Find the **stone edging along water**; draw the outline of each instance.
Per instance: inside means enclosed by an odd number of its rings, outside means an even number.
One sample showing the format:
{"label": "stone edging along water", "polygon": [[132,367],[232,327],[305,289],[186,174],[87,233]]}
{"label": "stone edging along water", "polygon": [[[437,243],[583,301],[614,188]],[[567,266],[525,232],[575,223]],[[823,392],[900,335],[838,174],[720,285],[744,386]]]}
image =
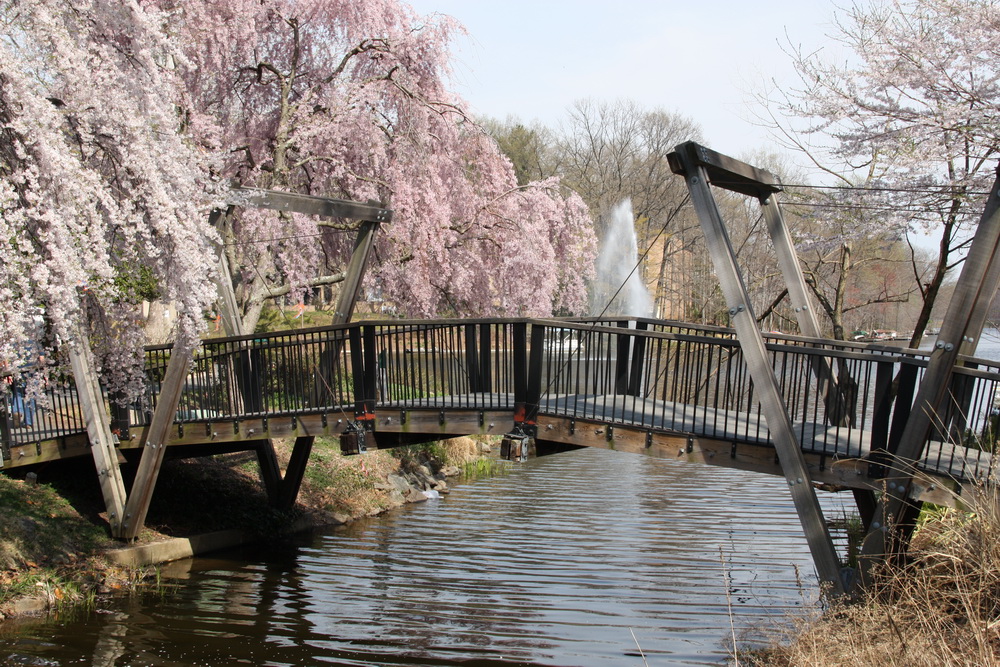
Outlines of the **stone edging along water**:
{"label": "stone edging along water", "polygon": [[[242,529],[230,529],[186,537],[170,538],[154,542],[133,545],[107,551],[104,556],[113,564],[128,567],[143,567],[187,558],[211,552],[259,542],[262,538],[259,533]],[[393,508],[408,503],[424,501],[431,497],[426,494],[436,492],[447,493],[447,485],[442,478],[435,479],[427,469],[415,471],[391,473],[383,484],[379,486],[386,494]],[[303,517],[289,526],[283,533],[291,534],[321,527],[312,517]],[[443,477],[458,475],[460,471],[453,466],[443,469]],[[331,523],[344,523],[361,517],[339,517]]]}
{"label": "stone edging along water", "polygon": [[[189,537],[173,538],[111,550],[103,554],[111,563],[126,567],[138,568],[183,559],[211,552],[259,542],[261,538],[259,533],[238,529],[229,529]],[[301,532],[316,527],[315,523],[308,519],[302,519],[288,528],[287,533]]]}

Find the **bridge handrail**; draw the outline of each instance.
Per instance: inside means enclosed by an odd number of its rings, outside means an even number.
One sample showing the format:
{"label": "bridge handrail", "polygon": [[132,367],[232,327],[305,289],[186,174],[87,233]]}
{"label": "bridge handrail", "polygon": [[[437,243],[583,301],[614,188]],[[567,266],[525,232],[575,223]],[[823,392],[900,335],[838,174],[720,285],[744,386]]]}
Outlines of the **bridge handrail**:
{"label": "bridge handrail", "polygon": [[[534,402],[571,392],[622,396],[634,406],[649,400],[685,405],[707,418],[708,411],[744,413],[744,437],[753,442],[767,437],[733,330],[722,327],[624,317],[589,318],[455,318],[436,320],[370,320],[346,324],[204,340],[196,355],[177,423],[235,420],[264,415],[292,415],[336,411],[349,415],[385,404],[394,392],[394,406],[463,408],[461,396],[479,393],[477,407],[511,409],[517,399],[517,364],[544,366]],[[850,423],[826,429],[835,436],[853,438],[874,423],[870,406],[895,373],[906,367],[916,379],[927,365],[927,351],[788,335],[768,334],[766,345],[794,421],[823,424],[825,408],[817,397],[810,359],[835,359],[852,384],[843,389],[855,415]],[[963,357],[954,374],[962,397],[944,418],[952,437],[962,444],[975,434],[992,434],[989,410],[1000,385],[1000,364],[973,357]],[[148,347],[150,386],[145,405],[136,406],[130,419],[135,426],[144,424],[156,399],[155,390],[171,348],[169,344]],[[317,362],[325,346],[336,355],[323,399],[310,398]],[[18,433],[19,443],[84,431],[82,423],[53,423],[51,428]],[[571,333],[569,345],[546,343],[532,351],[534,327]],[[246,364],[261,365],[264,376],[250,381]],[[522,359],[518,361],[513,330],[521,330]],[[652,428],[634,409],[630,418],[643,427]],[[352,351],[369,355],[364,362],[351,361]],[[11,444],[9,423],[4,430],[4,448]],[[611,419],[627,419],[617,406]]]}

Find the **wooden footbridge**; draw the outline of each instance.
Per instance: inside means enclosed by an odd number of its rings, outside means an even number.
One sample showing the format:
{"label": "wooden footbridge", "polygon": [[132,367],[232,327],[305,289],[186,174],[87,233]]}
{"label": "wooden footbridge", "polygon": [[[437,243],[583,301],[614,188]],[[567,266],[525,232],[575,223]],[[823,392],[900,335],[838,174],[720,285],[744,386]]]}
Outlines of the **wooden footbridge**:
{"label": "wooden footbridge", "polygon": [[[847,590],[852,580],[841,568],[815,490],[852,492],[867,531],[863,563],[873,563],[901,545],[922,501],[950,505],[992,480],[1000,364],[967,356],[982,327],[984,308],[1000,280],[1000,262],[992,262],[1000,235],[994,190],[936,347],[930,352],[822,339],[774,195],[779,189],[773,176],[693,144],[681,144],[670,160],[688,182],[729,307],[733,329],[630,317],[567,319],[468,319],[346,323],[349,305],[337,306],[343,322],[320,328],[204,340],[194,351],[152,346],[146,350],[147,392],[135,402],[118,406],[77,371],[51,383],[30,428],[14,422],[9,405],[1,422],[4,468],[17,467],[77,456],[94,457],[115,533],[130,539],[140,530],[163,456],[199,456],[234,451],[256,451],[267,493],[278,506],[294,503],[315,436],[332,436],[353,452],[471,434],[504,435],[504,450],[515,456],[537,441],[606,448],[785,476],[822,580],[835,591]],[[761,202],[804,336],[764,335],[758,327],[709,184],[754,196]],[[296,439],[289,466],[280,471],[271,441],[274,437]],[[133,487],[126,494],[119,469],[126,460],[140,465]]]}

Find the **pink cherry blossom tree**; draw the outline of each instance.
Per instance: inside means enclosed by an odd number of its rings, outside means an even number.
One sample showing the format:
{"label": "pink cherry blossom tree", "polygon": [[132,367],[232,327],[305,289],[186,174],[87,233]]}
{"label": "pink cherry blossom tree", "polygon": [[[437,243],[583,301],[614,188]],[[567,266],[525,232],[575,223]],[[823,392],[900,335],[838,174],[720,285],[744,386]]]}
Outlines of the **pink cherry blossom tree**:
{"label": "pink cherry blossom tree", "polygon": [[[518,186],[511,165],[488,136],[462,112],[462,102],[448,91],[449,36],[460,28],[446,17],[420,18],[399,0],[246,0],[226,2],[159,0],[171,17],[166,27],[195,66],[185,71],[188,94],[185,111],[192,132],[224,155],[223,176],[239,184],[362,201],[377,200],[394,209],[393,223],[382,228],[369,284],[407,315],[538,315],[583,308],[584,282],[592,267],[594,241],[589,213],[578,197],[563,192],[555,179]],[[244,329],[252,329],[266,298],[287,295],[296,300],[311,286],[337,282],[351,243],[348,224],[260,210],[237,210],[221,230],[234,274],[234,286],[243,311]]]}
{"label": "pink cherry blossom tree", "polygon": [[[235,282],[251,326],[264,299],[335,281],[349,247],[348,224],[239,207],[219,231],[208,227],[208,212],[226,205],[233,183],[360,200],[378,199],[397,211],[393,224],[384,227],[371,282],[408,314],[423,316],[440,313],[537,315],[582,309],[595,246],[586,205],[553,180],[519,186],[509,163],[447,90],[448,37],[458,27],[446,18],[419,19],[404,5],[390,0],[263,0],[226,2],[153,0],[10,0],[0,21],[0,297],[8,306],[0,312],[0,358],[9,370],[27,362],[37,315],[44,308],[48,341],[70,341],[85,320],[103,349],[103,370],[135,369],[142,338],[139,302],[155,294],[178,305],[177,336],[194,340],[214,299],[215,242],[221,241],[237,269]],[[136,376],[119,372],[114,387],[135,386]]]}
{"label": "pink cherry blossom tree", "polygon": [[[183,89],[173,64],[183,57],[160,30],[166,17],[131,0],[86,0],[70,3],[57,0],[6,1],[0,23],[0,304],[0,362],[10,371],[31,362],[43,347],[74,339],[89,321],[107,370],[134,368],[142,341],[138,305],[148,287],[178,305],[177,335],[192,341],[202,328],[203,312],[216,298],[208,276],[213,265],[211,230],[205,228],[205,214],[215,203],[211,172],[214,155],[184,139],[176,103]],[[42,334],[38,321],[42,312],[48,333]],[[118,373],[117,384],[127,384],[128,377]]]}

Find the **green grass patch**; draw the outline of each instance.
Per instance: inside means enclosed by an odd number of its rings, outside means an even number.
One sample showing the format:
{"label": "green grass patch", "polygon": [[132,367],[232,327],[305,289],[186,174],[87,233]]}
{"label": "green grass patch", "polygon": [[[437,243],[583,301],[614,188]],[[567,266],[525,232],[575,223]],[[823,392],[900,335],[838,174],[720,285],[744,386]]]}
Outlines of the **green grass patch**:
{"label": "green grass patch", "polygon": [[308,328],[331,325],[333,315],[332,311],[315,311],[307,310],[302,312],[300,317],[295,317],[300,314],[296,308],[283,310],[274,308],[267,308],[262,311],[256,327],[256,333],[274,332]]}
{"label": "green grass patch", "polygon": [[501,475],[507,474],[510,470],[510,462],[498,459],[488,458],[480,458],[473,460],[463,462],[460,466],[462,473],[465,478],[475,479],[481,477]]}
{"label": "green grass patch", "polygon": [[47,484],[32,484],[0,474],[0,546],[0,569],[37,567],[49,562],[59,562],[91,553],[111,542],[104,527],[94,524],[83,517],[61,496]]}
{"label": "green grass patch", "polygon": [[407,464],[418,463],[422,464],[431,461],[436,461],[440,464],[446,461],[447,455],[443,446],[437,442],[426,443],[396,447],[390,450],[392,455],[399,460],[403,465]]}

